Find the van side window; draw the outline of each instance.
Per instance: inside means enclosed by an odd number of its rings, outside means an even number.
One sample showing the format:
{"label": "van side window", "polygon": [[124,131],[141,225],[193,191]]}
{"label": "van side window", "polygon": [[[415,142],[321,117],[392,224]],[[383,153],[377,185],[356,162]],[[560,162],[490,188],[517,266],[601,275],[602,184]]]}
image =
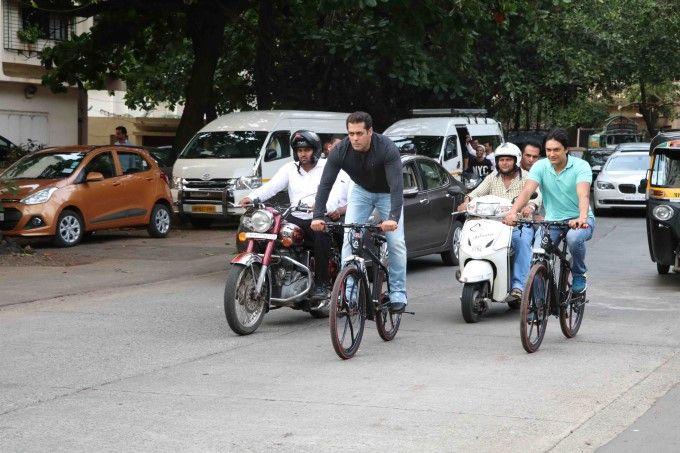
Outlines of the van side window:
{"label": "van side window", "polygon": [[267,162],[273,161],[290,157],[291,153],[289,140],[290,138],[290,131],[277,131],[273,133],[266,147],[266,151],[264,160]]}
{"label": "van side window", "polygon": [[150,168],[148,162],[140,155],[136,153],[126,152],[118,152],[119,161],[122,169],[122,174],[131,174],[146,171]]}
{"label": "van side window", "polygon": [[458,155],[457,136],[449,136],[446,141],[444,152],[444,160],[446,161],[452,159]]}
{"label": "van side window", "polygon": [[112,154],[109,152],[105,152],[96,156],[89,162],[85,168],[84,173],[86,177],[88,173],[97,172],[102,174],[104,178],[110,178],[116,176],[113,160]]}

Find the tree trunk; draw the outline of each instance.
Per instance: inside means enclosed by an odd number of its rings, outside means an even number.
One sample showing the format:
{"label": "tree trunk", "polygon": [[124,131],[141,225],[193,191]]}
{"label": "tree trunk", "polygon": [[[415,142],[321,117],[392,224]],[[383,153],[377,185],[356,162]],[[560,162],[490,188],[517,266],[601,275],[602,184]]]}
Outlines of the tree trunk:
{"label": "tree trunk", "polygon": [[644,82],[640,82],[640,101],[638,105],[638,109],[640,114],[642,115],[649,133],[650,137],[656,136],[656,119],[651,107],[648,104],[648,99],[646,90],[646,86]]}
{"label": "tree trunk", "polygon": [[187,9],[186,17],[188,34],[191,40],[194,54],[194,59],[189,80],[185,89],[185,107],[177,131],[174,143],[177,150],[183,148],[193,135],[197,131],[204,125],[204,115],[210,103],[210,98],[213,92],[214,77],[217,63],[222,51],[222,45],[226,20],[224,12],[207,1],[203,1]]}
{"label": "tree trunk", "polygon": [[257,108],[263,110],[271,109],[273,102],[272,88],[273,74],[273,53],[272,49],[273,43],[274,14],[273,1],[267,0],[259,0],[258,32],[256,46],[256,57],[254,70],[255,72],[255,89],[257,101]]}

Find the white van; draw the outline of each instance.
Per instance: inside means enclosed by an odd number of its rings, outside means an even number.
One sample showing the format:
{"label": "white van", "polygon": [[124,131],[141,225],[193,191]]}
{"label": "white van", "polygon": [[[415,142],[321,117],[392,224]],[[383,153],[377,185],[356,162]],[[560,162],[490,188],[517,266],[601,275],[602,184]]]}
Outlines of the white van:
{"label": "white van", "polygon": [[416,118],[400,120],[388,127],[384,132],[401,150],[430,157],[441,163],[447,171],[459,179],[463,169],[463,158],[467,157],[466,140],[467,136],[478,139],[480,144],[490,143],[493,149],[505,141],[501,124],[493,119],[484,116],[487,112],[483,109],[415,109],[411,111]]}
{"label": "white van", "polygon": [[335,134],[346,135],[346,119],[349,113],[298,111],[248,111],[231,113],[218,118],[201,129],[185,147],[174,165],[172,187],[173,195],[179,215],[197,226],[206,226],[219,217],[242,214],[244,209],[231,207],[231,203],[237,202],[253,189],[270,179],[281,166],[293,159],[289,141],[290,136],[295,130],[306,129],[319,133],[323,143]]}

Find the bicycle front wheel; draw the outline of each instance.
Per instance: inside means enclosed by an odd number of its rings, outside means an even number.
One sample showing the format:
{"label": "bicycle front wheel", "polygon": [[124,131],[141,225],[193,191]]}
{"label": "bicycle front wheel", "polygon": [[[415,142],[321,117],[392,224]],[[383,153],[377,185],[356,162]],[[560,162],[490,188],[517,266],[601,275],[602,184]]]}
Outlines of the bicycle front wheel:
{"label": "bicycle front wheel", "polygon": [[523,293],[520,314],[520,332],[522,344],[525,350],[529,353],[536,352],[540,347],[546,331],[549,311],[549,303],[550,299],[549,286],[548,269],[545,263],[538,263],[533,265],[530,271],[525,288]]}
{"label": "bicycle front wheel", "polygon": [[330,330],[332,345],[339,358],[346,359],[352,358],[359,348],[363,334],[366,317],[366,301],[367,297],[362,278],[362,273],[355,265],[349,264],[340,272],[335,281],[331,294],[330,313]]}
{"label": "bicycle front wheel", "polygon": [[560,325],[563,335],[567,338],[573,338],[577,333],[582,323],[585,307],[585,294],[579,295],[573,298],[572,287],[572,272],[567,266],[563,266],[560,275],[560,283],[559,294],[560,298],[559,315]]}

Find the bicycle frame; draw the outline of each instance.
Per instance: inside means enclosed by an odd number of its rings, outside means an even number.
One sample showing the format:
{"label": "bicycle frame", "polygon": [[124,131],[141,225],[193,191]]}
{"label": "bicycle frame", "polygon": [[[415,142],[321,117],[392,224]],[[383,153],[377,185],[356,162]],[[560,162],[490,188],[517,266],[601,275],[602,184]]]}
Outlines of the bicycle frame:
{"label": "bicycle frame", "polygon": [[[546,223],[542,228],[541,249],[534,249],[534,254],[532,258],[532,265],[537,262],[541,261],[545,263],[549,271],[549,286],[550,308],[552,315],[558,315],[559,311],[557,304],[559,300],[564,300],[566,295],[558,294],[559,290],[564,289],[567,283],[562,281],[565,273],[560,271],[559,281],[557,281],[555,274],[555,259],[557,258],[560,262],[560,269],[571,270],[571,265],[567,256],[567,249],[566,238],[567,230],[565,226]],[[558,238],[553,242],[551,232],[551,228],[558,228],[560,232]]]}

